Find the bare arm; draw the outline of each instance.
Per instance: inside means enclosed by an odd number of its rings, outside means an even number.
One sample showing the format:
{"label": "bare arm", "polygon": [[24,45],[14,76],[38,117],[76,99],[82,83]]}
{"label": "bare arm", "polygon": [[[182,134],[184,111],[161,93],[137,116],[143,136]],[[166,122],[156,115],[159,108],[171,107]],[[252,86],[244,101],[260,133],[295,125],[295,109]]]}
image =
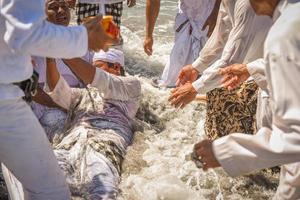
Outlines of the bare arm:
{"label": "bare arm", "polygon": [[160,0],[147,0],[146,9],[146,34],[144,44],[144,51],[149,55],[153,54],[152,53],[153,39],[153,33],[155,24],[159,13],[160,7]]}
{"label": "bare arm", "polygon": [[90,84],[93,82],[96,70],[96,68],[92,65],[84,60],[80,58],[75,58],[73,59],[65,59],[63,60],[66,65],[70,68],[72,72],[76,74],[76,76],[80,78],[86,85]]}
{"label": "bare arm", "polygon": [[46,58],[46,76],[47,84],[51,92],[52,91],[53,91],[57,84],[59,80],[60,76],[60,75],[56,66],[56,61],[54,59],[50,58]]}
{"label": "bare arm", "polygon": [[52,108],[55,108],[64,109],[61,107],[52,100],[50,96],[39,87],[38,86],[37,93],[32,99],[34,99],[32,100],[42,105]]}
{"label": "bare arm", "polygon": [[67,110],[69,109],[71,104],[72,100],[73,93],[77,93],[74,90],[76,89],[71,89],[69,85],[67,83],[62,76],[60,76],[59,72],[56,66],[56,62],[54,59],[48,58],[46,60],[46,72],[47,84],[45,88],[45,90],[53,101],[61,107]]}

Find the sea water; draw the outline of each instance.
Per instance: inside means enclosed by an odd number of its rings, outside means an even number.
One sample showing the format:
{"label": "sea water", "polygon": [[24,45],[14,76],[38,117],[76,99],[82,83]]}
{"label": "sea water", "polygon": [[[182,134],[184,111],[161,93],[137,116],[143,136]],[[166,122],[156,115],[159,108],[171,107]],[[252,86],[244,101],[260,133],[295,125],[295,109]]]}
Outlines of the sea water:
{"label": "sea water", "polygon": [[122,34],[124,41],[123,47],[126,58],[126,69],[129,74],[139,77],[142,83],[143,97],[141,103],[141,109],[138,114],[139,129],[136,133],[133,144],[129,147],[127,155],[123,164],[123,168],[119,200],[173,200],[230,199],[253,199],[257,200],[264,199],[269,199],[274,195],[278,182],[278,174],[270,169],[254,173],[250,175],[231,179],[222,169],[204,171],[197,168],[191,160],[189,155],[192,151],[194,144],[205,137],[203,127],[205,119],[205,104],[201,102],[194,102],[180,110],[174,108],[167,102],[171,90],[154,88],[151,84],[151,79],[159,77],[169,57],[174,41],[174,20],[177,12],[178,2],[174,0],[161,1],[161,8],[154,32],[154,38],[153,55],[149,57],[143,52],[143,42],[145,34],[145,0],[140,0],[134,8],[126,8],[125,3],[122,21]]}

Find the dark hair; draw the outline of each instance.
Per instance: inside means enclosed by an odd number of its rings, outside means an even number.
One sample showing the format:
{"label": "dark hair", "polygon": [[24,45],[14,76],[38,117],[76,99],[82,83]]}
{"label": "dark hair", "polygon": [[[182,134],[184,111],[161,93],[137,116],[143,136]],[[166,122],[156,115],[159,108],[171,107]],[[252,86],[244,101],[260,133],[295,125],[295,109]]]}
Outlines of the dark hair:
{"label": "dark hair", "polygon": [[[123,66],[120,66],[120,74],[121,76],[125,76],[125,70]],[[113,66],[114,68],[114,63],[108,62],[107,63],[108,67],[112,68]]]}

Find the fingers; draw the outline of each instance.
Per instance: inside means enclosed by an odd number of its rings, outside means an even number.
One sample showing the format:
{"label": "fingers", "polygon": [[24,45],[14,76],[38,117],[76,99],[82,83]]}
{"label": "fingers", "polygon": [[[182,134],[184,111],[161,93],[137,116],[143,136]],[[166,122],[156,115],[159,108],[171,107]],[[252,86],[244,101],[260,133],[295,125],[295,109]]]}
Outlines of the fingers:
{"label": "fingers", "polygon": [[144,46],[144,52],[149,56],[151,56],[153,52],[152,50],[153,49],[146,46]]}
{"label": "fingers", "polygon": [[227,88],[228,90],[232,90],[234,88],[239,85],[239,78],[236,76],[234,76],[230,78],[225,82],[223,83],[223,87]]}
{"label": "fingers", "polygon": [[152,45],[153,47],[153,40],[149,39],[146,39],[144,42],[144,52],[149,56],[151,56],[153,52]]}
{"label": "fingers", "polygon": [[225,67],[227,68],[223,68],[219,70],[219,74],[222,75],[227,75],[235,73],[234,72],[232,68],[233,67]]}
{"label": "fingers", "polygon": [[224,88],[224,84],[229,81],[232,77],[231,73],[230,75],[225,74],[227,75],[224,75],[222,81],[221,79],[221,83],[223,86]]}
{"label": "fingers", "polygon": [[212,150],[212,141],[208,140],[203,140],[195,145],[194,147],[194,151],[193,151],[198,159],[202,164],[203,170],[207,170],[207,169],[216,167],[220,166],[219,162],[216,159]]}

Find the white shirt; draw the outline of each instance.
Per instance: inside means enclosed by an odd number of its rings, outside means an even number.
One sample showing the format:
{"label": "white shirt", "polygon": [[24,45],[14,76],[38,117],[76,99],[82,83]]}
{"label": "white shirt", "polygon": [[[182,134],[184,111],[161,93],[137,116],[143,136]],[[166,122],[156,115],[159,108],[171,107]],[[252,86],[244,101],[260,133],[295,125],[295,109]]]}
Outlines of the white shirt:
{"label": "white shirt", "polygon": [[16,98],[22,97],[24,95],[20,88],[11,83],[22,81],[28,79],[32,74],[33,69],[31,62],[31,56],[60,57],[69,58],[83,56],[87,51],[88,41],[86,28],[84,26],[68,27],[58,26],[45,21],[45,2],[42,0],[0,0],[0,61],[0,100]]}
{"label": "white shirt", "polygon": [[[300,50],[300,37],[299,33],[300,27],[300,1],[296,0],[290,1],[282,0],[277,7],[274,17],[280,16],[271,29],[265,42],[264,57],[266,64],[266,74],[270,98],[273,117],[272,128],[262,127],[256,135],[234,134],[218,139],[213,142],[213,150],[217,159],[228,174],[234,176],[250,172],[254,170],[291,163],[300,161],[300,92],[299,88],[300,84],[300,64],[299,60]],[[300,179],[297,184],[300,185]]]}
{"label": "white shirt", "polygon": [[[55,59],[57,67],[57,68],[59,72],[71,87],[77,87],[81,84],[80,83],[77,77],[63,61],[62,59]],[[44,84],[46,81],[46,58],[42,57],[33,57],[33,59],[35,66],[35,70],[39,75],[39,83],[40,83]],[[93,57],[94,53],[90,51],[88,51],[86,55],[81,58],[91,64],[93,63]]]}
{"label": "white shirt", "polygon": [[236,63],[247,63],[262,57],[263,53],[263,42],[272,23],[270,19],[264,16],[257,16],[254,11],[249,2],[244,0],[234,0],[230,1],[222,1],[216,26],[212,35],[200,53],[199,58],[192,64],[202,75],[198,80],[193,83],[193,87],[200,93],[204,93],[221,86],[220,80],[223,78],[218,73],[218,69]]}

